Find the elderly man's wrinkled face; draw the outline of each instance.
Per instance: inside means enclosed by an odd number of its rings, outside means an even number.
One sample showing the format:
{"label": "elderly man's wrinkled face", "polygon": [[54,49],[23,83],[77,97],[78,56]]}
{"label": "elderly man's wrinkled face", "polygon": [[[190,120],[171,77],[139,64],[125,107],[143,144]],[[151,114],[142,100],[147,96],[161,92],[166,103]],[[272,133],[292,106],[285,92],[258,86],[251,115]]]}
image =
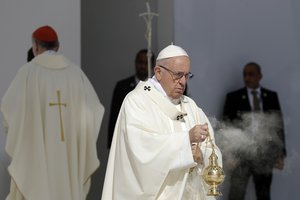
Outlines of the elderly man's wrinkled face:
{"label": "elderly man's wrinkled face", "polygon": [[188,57],[186,56],[180,56],[176,57],[173,57],[157,63],[154,70],[155,70],[155,75],[157,79],[160,83],[167,95],[172,99],[177,99],[184,94],[187,81],[191,76],[190,69],[190,61]]}

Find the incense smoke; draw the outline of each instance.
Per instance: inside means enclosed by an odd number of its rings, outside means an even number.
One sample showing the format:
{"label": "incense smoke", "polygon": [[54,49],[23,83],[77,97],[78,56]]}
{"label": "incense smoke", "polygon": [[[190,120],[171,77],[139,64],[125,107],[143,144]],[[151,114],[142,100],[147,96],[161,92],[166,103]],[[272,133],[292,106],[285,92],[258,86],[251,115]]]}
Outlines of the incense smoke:
{"label": "incense smoke", "polygon": [[259,113],[250,113],[242,115],[242,119],[234,123],[228,123],[216,120],[215,118],[210,118],[210,121],[215,131],[215,135],[216,143],[221,150],[223,157],[223,163],[225,170],[233,164],[237,164],[241,159],[245,160],[246,159],[252,161],[259,161],[264,164],[269,164],[273,162],[276,158],[278,151],[282,151],[281,150],[283,146],[280,134],[277,134],[281,131],[283,124],[278,115],[274,113],[273,114]]}

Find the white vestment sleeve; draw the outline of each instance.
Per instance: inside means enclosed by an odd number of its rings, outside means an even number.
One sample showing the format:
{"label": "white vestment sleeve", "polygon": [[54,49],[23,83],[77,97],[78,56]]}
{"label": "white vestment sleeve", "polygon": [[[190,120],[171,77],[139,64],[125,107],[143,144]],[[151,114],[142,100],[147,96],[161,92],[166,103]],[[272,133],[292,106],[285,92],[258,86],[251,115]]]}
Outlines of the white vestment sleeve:
{"label": "white vestment sleeve", "polygon": [[[138,108],[136,102],[130,101],[132,99],[128,99],[128,100],[125,104],[125,109],[127,124],[127,129],[126,133],[127,137],[127,141],[134,155],[139,161],[143,162],[147,160],[150,161],[149,164],[154,165],[160,169],[163,162],[168,162],[167,170],[176,170],[185,168],[189,168],[195,164],[193,159],[188,132],[170,132],[168,127],[168,123],[162,124],[164,126],[166,131],[162,132],[163,128],[158,128],[157,120],[162,121],[164,119],[159,116],[152,116],[157,119],[152,119],[147,115],[143,112],[147,112],[147,110]],[[159,115],[159,110],[155,113]],[[150,152],[149,149],[153,149]],[[157,160],[157,163],[154,161]]]}
{"label": "white vestment sleeve", "polygon": [[194,161],[191,149],[190,140],[188,132],[187,132],[180,133],[184,135],[184,136],[182,145],[178,151],[178,155],[176,160],[175,160],[173,165],[170,169],[173,171],[185,169],[193,167],[197,165]]}

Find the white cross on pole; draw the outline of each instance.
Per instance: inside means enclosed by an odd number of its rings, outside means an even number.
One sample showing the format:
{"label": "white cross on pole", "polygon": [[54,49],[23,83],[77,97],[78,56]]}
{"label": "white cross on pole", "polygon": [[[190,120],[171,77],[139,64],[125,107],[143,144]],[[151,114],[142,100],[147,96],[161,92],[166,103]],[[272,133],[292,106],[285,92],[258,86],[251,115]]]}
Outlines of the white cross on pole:
{"label": "white cross on pole", "polygon": [[151,68],[152,64],[151,61],[152,53],[151,49],[152,29],[152,20],[154,16],[158,16],[158,14],[153,12],[151,12],[149,3],[147,2],[146,1],[147,12],[146,12],[139,14],[140,18],[142,16],[144,19],[146,23],[146,32],[145,37],[147,41],[147,49],[148,67],[148,76],[150,79],[151,75]]}

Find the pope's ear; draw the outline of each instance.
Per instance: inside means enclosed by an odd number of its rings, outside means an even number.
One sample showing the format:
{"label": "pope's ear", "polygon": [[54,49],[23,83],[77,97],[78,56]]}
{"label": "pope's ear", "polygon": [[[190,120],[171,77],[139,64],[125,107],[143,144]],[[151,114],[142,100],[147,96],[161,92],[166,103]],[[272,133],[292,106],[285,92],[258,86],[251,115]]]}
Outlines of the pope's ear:
{"label": "pope's ear", "polygon": [[161,79],[161,68],[160,67],[156,65],[154,68],[154,73],[157,80],[160,81]]}

